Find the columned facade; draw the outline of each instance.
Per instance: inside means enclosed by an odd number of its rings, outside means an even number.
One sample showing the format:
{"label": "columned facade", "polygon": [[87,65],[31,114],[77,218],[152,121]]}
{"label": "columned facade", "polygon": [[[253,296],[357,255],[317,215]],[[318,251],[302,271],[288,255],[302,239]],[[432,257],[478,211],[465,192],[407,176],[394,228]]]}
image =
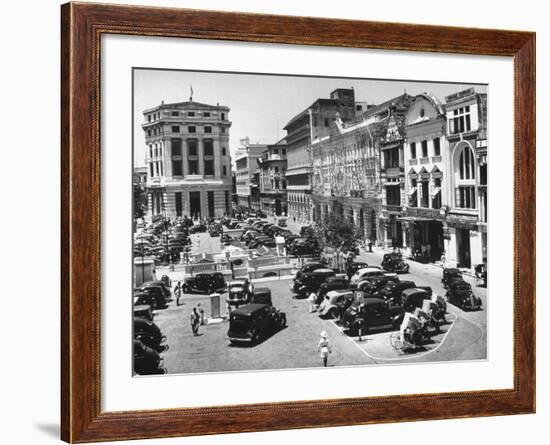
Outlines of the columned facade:
{"label": "columned facade", "polygon": [[231,162],[229,151],[229,129],[231,125],[228,107],[208,105],[191,101],[161,105],[144,111],[145,122],[142,126],[145,133],[147,177],[146,189],[148,196],[148,219],[162,216],[173,219],[182,216],[209,218],[220,217],[231,212],[232,183]]}
{"label": "columned facade", "polygon": [[446,188],[449,198],[449,209],[447,219],[447,227],[448,235],[446,260],[448,264],[472,269],[479,264],[487,264],[487,106],[487,95],[477,93],[471,88],[446,97],[449,181]]}

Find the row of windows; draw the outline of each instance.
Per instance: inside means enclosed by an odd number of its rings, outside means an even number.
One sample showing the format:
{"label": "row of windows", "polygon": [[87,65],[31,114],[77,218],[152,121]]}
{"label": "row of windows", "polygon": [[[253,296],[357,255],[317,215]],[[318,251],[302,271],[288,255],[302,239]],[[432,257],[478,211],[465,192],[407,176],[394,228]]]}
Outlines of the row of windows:
{"label": "row of windows", "polygon": [[[171,153],[172,157],[177,156],[182,156],[182,139],[171,139]],[[198,140],[194,139],[187,139],[187,156],[198,156]],[[203,156],[213,156],[214,154],[213,140],[207,139],[203,139]],[[221,156],[227,156],[227,150],[225,146],[221,146]]]}
{"label": "row of windows", "polygon": [[[156,136],[161,134],[161,127],[154,127],[147,130],[148,137]],[[171,125],[171,133],[180,133],[182,127],[179,125]],[[197,134],[197,126],[187,126],[187,132],[191,134]],[[212,134],[212,126],[203,126],[203,134]],[[220,133],[225,134],[226,132],[226,127],[220,127]]]}
{"label": "row of windows", "polygon": [[[169,116],[176,117],[183,116],[187,115],[187,117],[194,117],[201,114],[200,112],[191,111],[187,112],[171,111]],[[147,115],[147,121],[150,122],[160,119],[160,112],[156,113],[155,113]],[[206,118],[208,118],[212,116],[211,112],[205,111],[206,112],[202,112],[202,116]],[[221,113],[220,118],[221,116],[221,120],[225,120],[225,113]]]}
{"label": "row of windows", "polygon": [[[171,132],[174,133],[180,133],[181,129],[182,128],[178,125],[175,125],[171,126]],[[193,134],[197,133],[197,127],[195,126],[188,126],[187,128],[187,132]],[[203,129],[203,133],[206,134],[212,134],[212,127],[210,126],[204,126]],[[224,134],[226,130],[225,127],[220,127],[220,132]]]}
{"label": "row of windows", "polygon": [[[433,156],[441,156],[441,151],[440,138],[436,138],[432,140],[433,144]],[[420,144],[421,154],[420,152],[422,158],[426,158],[429,156],[428,149],[428,140],[423,140]],[[410,145],[410,153],[411,159],[417,159],[417,144],[413,141]]]}

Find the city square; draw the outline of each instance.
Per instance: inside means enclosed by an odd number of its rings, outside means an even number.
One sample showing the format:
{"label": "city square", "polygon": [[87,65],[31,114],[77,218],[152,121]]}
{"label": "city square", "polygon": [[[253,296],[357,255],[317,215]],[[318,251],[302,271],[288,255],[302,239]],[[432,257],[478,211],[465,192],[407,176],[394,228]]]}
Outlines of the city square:
{"label": "city square", "polygon": [[[183,304],[177,307],[174,300],[166,310],[160,311],[155,320],[165,336],[170,347],[164,354],[164,365],[168,374],[181,373],[235,371],[317,367],[322,365],[317,349],[319,333],[324,330],[328,332],[333,349],[328,366],[340,366],[412,363],[416,362],[482,359],[486,358],[486,311],[467,312],[449,305],[448,314],[449,324],[443,327],[443,333],[422,351],[412,354],[404,354],[391,347],[390,340],[391,331],[363,337],[361,341],[357,337],[347,336],[334,321],[321,319],[317,312],[309,313],[307,299],[293,299],[289,289],[290,278],[280,280],[258,279],[255,287],[269,287],[273,294],[273,304],[287,314],[288,326],[283,330],[276,333],[254,347],[240,346],[231,346],[227,339],[228,323],[227,319],[220,323],[206,324],[200,327],[198,338],[193,336],[189,321],[191,309],[199,303],[206,309],[208,319],[209,297],[187,294],[182,299]],[[399,277],[433,287],[435,293],[444,294],[441,282],[442,268],[437,266],[411,262],[411,273]],[[362,250],[359,259],[370,264],[379,264],[382,258],[382,250],[371,253]],[[209,234],[203,234],[194,242],[208,251]],[[484,309],[487,302],[487,293],[485,288],[476,287],[474,292],[482,298]],[[156,272],[171,275],[173,284],[180,274],[170,272],[167,267]],[[474,284],[474,277],[466,277],[468,281]],[[213,240],[211,246],[217,246],[217,240]]]}
{"label": "city square", "polygon": [[[283,85],[279,79],[267,76],[240,78],[237,73],[149,72],[145,69],[136,71],[135,141],[134,156],[134,372],[139,375],[222,372],[320,367],[385,365],[487,359],[487,86],[355,80],[352,87],[342,87],[342,79],[320,79],[324,89],[310,90],[307,79],[293,78],[302,86]],[[293,93],[305,109],[275,101],[273,106],[253,115],[248,108],[255,96],[238,96],[238,86],[246,82],[258,97],[275,99],[278,89]],[[157,100],[153,93],[158,89],[171,97],[171,88],[189,81],[189,99],[173,101]],[[205,97],[225,97],[226,101],[196,101],[197,83]],[[214,81],[219,89],[203,88]],[[256,130],[266,135],[255,141]],[[276,131],[264,129],[275,122]],[[263,82],[273,88],[258,88]]]}

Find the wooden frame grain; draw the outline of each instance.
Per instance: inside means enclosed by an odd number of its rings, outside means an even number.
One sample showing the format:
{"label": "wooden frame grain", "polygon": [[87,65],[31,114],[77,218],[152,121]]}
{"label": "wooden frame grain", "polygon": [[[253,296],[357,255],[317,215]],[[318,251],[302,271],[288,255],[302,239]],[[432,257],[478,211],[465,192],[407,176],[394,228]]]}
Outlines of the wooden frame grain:
{"label": "wooden frame grain", "polygon": [[[463,417],[534,413],[535,406],[535,34],[527,32],[460,28],[206,11],[93,4],[69,3],[61,6],[61,149],[61,233],[61,314],[62,339],[61,436],[68,443],[302,428]],[[514,58],[515,131],[514,286],[514,388],[502,390],[259,404],[219,407],[102,413],[100,407],[100,142],[100,36],[105,33],[313,45],[507,56]]]}

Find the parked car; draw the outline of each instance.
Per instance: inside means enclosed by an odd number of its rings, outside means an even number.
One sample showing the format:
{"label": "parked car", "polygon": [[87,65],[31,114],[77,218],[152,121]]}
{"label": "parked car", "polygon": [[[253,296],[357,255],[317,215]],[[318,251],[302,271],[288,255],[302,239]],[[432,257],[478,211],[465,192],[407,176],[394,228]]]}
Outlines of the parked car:
{"label": "parked car", "polygon": [[271,291],[269,288],[256,288],[258,289],[254,289],[251,298],[251,303],[260,304],[266,304],[272,306],[272,302]]}
{"label": "parked car", "polygon": [[337,290],[331,290],[325,294],[318,308],[319,316],[322,318],[335,319],[339,319],[351,304],[355,303],[354,291],[349,289],[341,289]]}
{"label": "parked car", "polygon": [[317,244],[311,241],[304,238],[295,238],[292,242],[288,248],[290,255],[294,256],[319,255],[319,249]]}
{"label": "parked car", "polygon": [[186,279],[183,285],[183,289],[184,293],[206,294],[210,294],[215,292],[220,293],[224,292],[226,288],[225,280],[222,273],[218,272],[211,273],[200,273],[193,277]]}
{"label": "parked car", "polygon": [[248,245],[249,249],[256,249],[262,246],[273,247],[276,245],[274,239],[267,236],[258,236],[253,239]]}
{"label": "parked car", "polygon": [[351,278],[358,270],[363,269],[368,267],[370,266],[366,263],[364,262],[360,262],[355,261],[348,263],[346,266],[346,273],[348,276],[348,278]]}
{"label": "parked car", "polygon": [[286,314],[274,307],[266,304],[248,304],[238,308],[232,312],[229,318],[229,328],[227,337],[231,343],[242,342],[247,342],[251,344],[257,344],[269,334],[271,334],[286,326]]}
{"label": "parked car", "polygon": [[163,360],[159,353],[153,349],[147,346],[140,341],[135,339],[133,342],[133,363],[134,373],[140,375],[148,375],[165,373],[165,370],[162,368]]}
{"label": "parked car", "polygon": [[378,276],[366,277],[365,279],[369,281],[376,291],[376,293],[380,292],[383,287],[388,283],[393,282],[399,282],[400,280],[397,274],[393,273],[384,273],[384,276]]}
{"label": "parked car", "polygon": [[325,282],[320,285],[317,295],[316,304],[321,304],[325,300],[325,296],[331,291],[349,289],[349,282],[347,279],[339,277],[329,277]]}
{"label": "parked car", "polygon": [[389,272],[400,273],[408,273],[409,269],[409,265],[404,261],[402,255],[399,253],[388,253],[383,255],[383,259],[381,265],[382,269]]}
{"label": "parked car", "polygon": [[311,272],[302,273],[299,278],[295,278],[294,283],[290,285],[295,298],[303,298],[309,296],[313,292],[317,292],[322,284],[329,278],[335,276],[336,274],[334,270],[326,268],[318,269]]}
{"label": "parked car", "polygon": [[169,301],[171,298],[171,287],[166,285],[164,280],[153,280],[142,283],[141,287],[144,288],[149,288],[156,287],[160,288],[164,295],[166,300]]}
{"label": "parked car", "polygon": [[401,295],[401,301],[396,305],[390,305],[390,307],[395,308],[408,312],[412,312],[416,308],[422,309],[425,300],[431,300],[432,294],[431,287],[429,291],[424,288],[415,287],[404,290]]}
{"label": "parked car", "polygon": [[153,321],[153,317],[154,317],[152,306],[149,304],[137,304],[137,306],[134,302],[133,313],[134,317],[138,317],[143,318],[149,321]]}
{"label": "parked car", "polygon": [[227,285],[227,296],[226,303],[231,306],[239,307],[241,305],[246,304],[251,302],[253,287],[248,278],[244,278],[242,279],[237,279],[230,281]]}
{"label": "parked car", "polygon": [[351,277],[350,282],[351,287],[356,284],[361,280],[374,277],[384,277],[384,271],[377,267],[370,266],[366,268],[360,269]]}
{"label": "parked car", "polygon": [[459,269],[455,268],[445,268],[444,270],[443,268],[443,273],[441,281],[442,283],[444,288],[446,288],[449,281],[459,278],[462,279],[463,277],[462,273]]}
{"label": "parked car", "polygon": [[198,224],[191,226],[189,229],[189,233],[191,234],[202,233],[207,232],[208,229],[206,225],[204,224]]}
{"label": "parked car", "polygon": [[397,315],[391,310],[384,300],[377,298],[366,298],[361,301],[353,303],[344,313],[342,317],[342,323],[345,329],[353,335],[361,335],[381,331],[398,329],[402,320],[402,316]]}
{"label": "parked car", "polygon": [[[134,290],[134,297],[140,297],[145,302],[139,304],[150,304],[154,310],[167,308],[167,300],[163,291],[160,287],[150,287],[142,286]],[[144,294],[149,296],[145,298]]]}
{"label": "parked car", "polygon": [[314,262],[310,262],[306,263],[299,269],[297,271],[294,280],[299,279],[303,273],[306,273],[311,272],[317,269],[322,269],[327,268],[326,264],[324,262],[316,261]]}
{"label": "parked car", "polygon": [[384,299],[387,303],[400,304],[401,302],[401,296],[403,291],[407,289],[416,288],[416,283],[413,281],[392,281],[387,283],[379,292],[378,297]]}
{"label": "parked car", "polygon": [[446,296],[448,301],[452,304],[459,307],[464,310],[477,310],[481,308],[482,302],[480,298],[475,296],[473,292],[470,284],[463,280],[453,280],[448,283],[448,286]]}
{"label": "parked car", "polygon": [[140,341],[147,346],[159,352],[166,350],[164,343],[166,338],[161,332],[157,325],[153,322],[139,317],[134,317],[133,324],[134,338]]}

